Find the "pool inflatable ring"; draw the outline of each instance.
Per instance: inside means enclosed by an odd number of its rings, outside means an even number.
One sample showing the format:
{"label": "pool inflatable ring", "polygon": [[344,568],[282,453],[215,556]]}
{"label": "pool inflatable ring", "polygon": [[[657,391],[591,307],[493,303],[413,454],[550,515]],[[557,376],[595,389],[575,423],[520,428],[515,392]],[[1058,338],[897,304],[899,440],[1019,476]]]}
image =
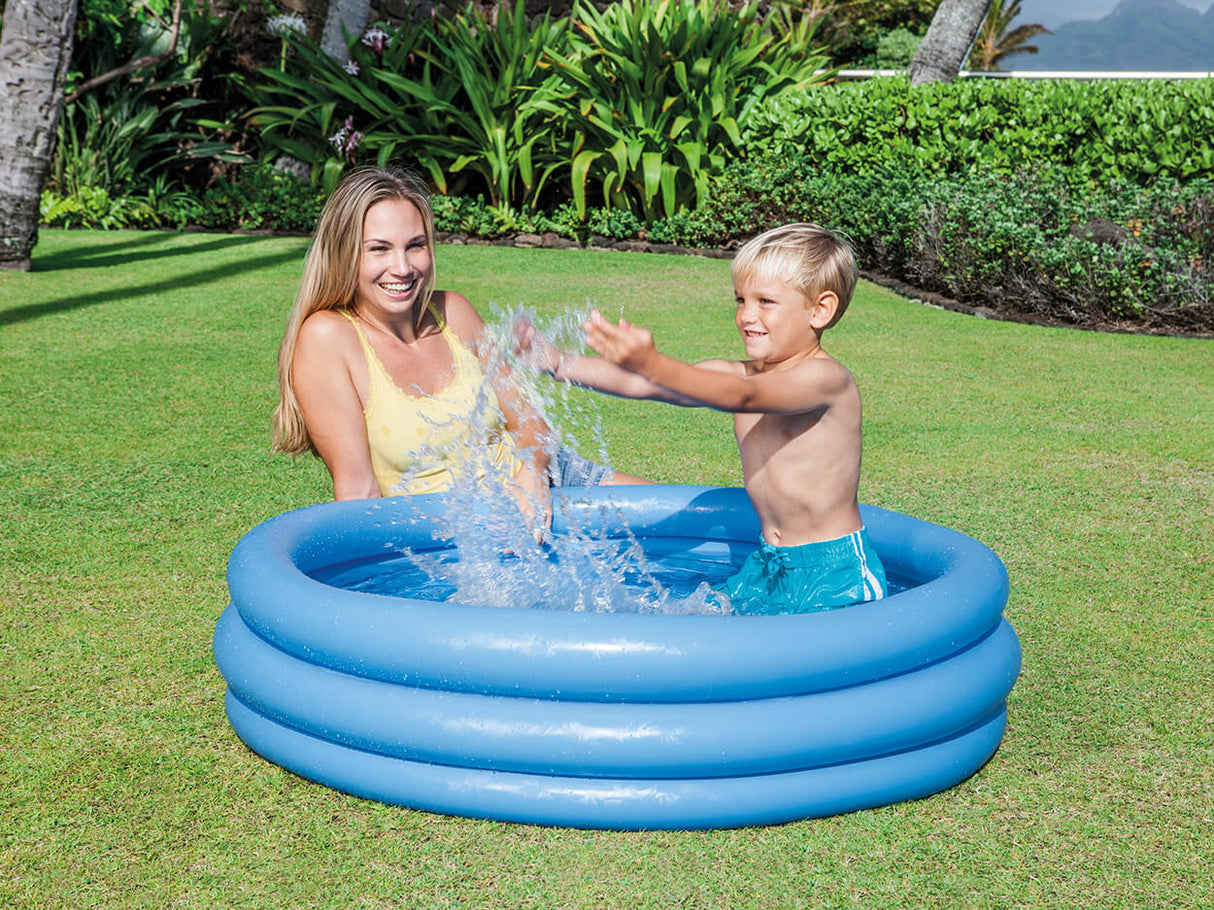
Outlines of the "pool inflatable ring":
{"label": "pool inflatable ring", "polygon": [[[323,504],[280,515],[251,530],[232,553],[228,576],[232,601],[214,630],[214,656],[227,685],[227,716],[240,737],[259,754],[307,778],[368,798],[443,813],[543,824],[619,829],[732,827],[827,815],[927,796],[965,780],[994,754],[1005,729],[1007,696],[1019,671],[1020,645],[1001,614],[1009,592],[1004,566],[988,548],[960,533],[889,511],[861,507],[869,535],[890,574],[911,586],[881,601],[830,612],[787,616],[684,616],[507,609],[352,592],[323,584],[307,574],[320,568],[401,548],[434,549],[436,522],[418,519],[418,505],[437,519],[442,499],[419,497]],[[743,490],[729,488],[638,486],[564,491],[553,530],[568,524],[600,533],[662,539],[665,546],[750,551],[759,537],[756,518]]]}

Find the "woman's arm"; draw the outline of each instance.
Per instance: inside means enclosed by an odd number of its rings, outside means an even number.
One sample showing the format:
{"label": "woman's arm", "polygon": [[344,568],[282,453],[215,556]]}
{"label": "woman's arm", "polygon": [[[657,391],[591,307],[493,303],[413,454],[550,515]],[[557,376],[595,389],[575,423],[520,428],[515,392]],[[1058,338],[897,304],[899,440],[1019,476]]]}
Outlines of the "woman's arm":
{"label": "woman's arm", "polygon": [[548,442],[551,436],[551,429],[520,392],[506,364],[490,356],[483,343],[485,327],[483,321],[473,306],[462,294],[442,292],[446,323],[477,355],[483,365],[504,417],[506,428],[527,456],[522,469],[513,480],[526,495],[519,499],[520,506],[529,522],[534,518],[533,505],[541,511],[536,524],[541,529],[551,526],[552,511],[551,492],[548,477]]}
{"label": "woman's arm", "polygon": [[292,382],[310,437],[332,478],[334,500],[343,500],[377,497],[382,495],[371,464],[362,403],[354,381],[351,366],[361,354],[355,332],[344,317],[330,311],[320,311],[309,317],[301,327],[292,364]]}

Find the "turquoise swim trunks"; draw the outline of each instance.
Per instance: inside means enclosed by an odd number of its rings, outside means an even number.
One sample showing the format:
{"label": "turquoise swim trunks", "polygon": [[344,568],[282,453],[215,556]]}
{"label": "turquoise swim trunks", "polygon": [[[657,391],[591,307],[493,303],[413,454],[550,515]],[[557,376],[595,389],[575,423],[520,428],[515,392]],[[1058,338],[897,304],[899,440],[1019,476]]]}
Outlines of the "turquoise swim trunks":
{"label": "turquoise swim trunks", "polygon": [[879,599],[887,594],[887,582],[883,566],[863,528],[845,537],[793,547],[780,547],[764,542],[748,556],[738,572],[715,589],[728,597],[734,612],[741,615],[768,615],[817,612]]}

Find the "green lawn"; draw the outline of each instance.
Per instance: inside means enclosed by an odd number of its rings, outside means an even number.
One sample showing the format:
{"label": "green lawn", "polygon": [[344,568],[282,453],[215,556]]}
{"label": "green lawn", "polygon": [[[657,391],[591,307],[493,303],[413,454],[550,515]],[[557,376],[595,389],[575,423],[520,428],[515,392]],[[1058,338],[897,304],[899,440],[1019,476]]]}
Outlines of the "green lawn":
{"label": "green lawn", "polygon": [[[292,776],[247,750],[227,725],[209,637],[226,600],[224,564],[238,537],[265,517],[328,497],[327,477],[317,461],[271,456],[267,424],[277,396],[273,361],[307,242],[290,238],[44,231],[31,273],[0,273],[0,905],[23,908],[162,907],[491,908],[1214,907],[1214,818],[1214,341],[1063,331],[987,321],[922,307],[865,284],[825,346],[856,373],[867,407],[862,500],[951,526],[982,539],[1004,558],[1013,581],[1007,616],[1020,635],[1024,660],[1003,745],[987,766],[963,785],[920,802],[776,827],[695,833],[590,833],[441,817],[358,800]],[[439,285],[462,290],[487,312],[492,301],[553,312],[590,301],[652,327],[665,350],[682,357],[739,356],[725,261],[633,254],[445,246],[438,251]],[[670,482],[737,484],[740,480],[728,416],[600,398],[608,448],[620,468]]]}

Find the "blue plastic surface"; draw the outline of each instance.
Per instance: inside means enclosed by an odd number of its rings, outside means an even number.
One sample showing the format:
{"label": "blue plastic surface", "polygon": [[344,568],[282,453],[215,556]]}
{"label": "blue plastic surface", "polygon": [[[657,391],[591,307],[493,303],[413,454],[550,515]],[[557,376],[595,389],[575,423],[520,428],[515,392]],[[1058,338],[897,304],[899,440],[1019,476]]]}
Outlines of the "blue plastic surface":
{"label": "blue plastic surface", "polygon": [[[403,547],[434,548],[433,525],[416,521],[416,505],[438,510],[438,500],[413,498],[323,504],[281,515],[251,530],[228,563],[232,603],[215,628],[214,655],[228,686],[227,711],[234,729],[255,751],[298,774],[353,794],[431,811],[532,823],[601,828],[698,828],[770,823],[847,811],[926,796],[965,780],[996,751],[1006,720],[1005,700],[1019,672],[1020,652],[1015,634],[1002,617],[1009,583],[1001,561],[985,546],[957,532],[889,511],[861,507],[870,538],[889,569],[914,585],[879,602],[823,613],[770,617],[637,615],[508,609],[356,593],[321,584],[306,571]],[[646,485],[567,491],[558,520],[620,534],[719,541],[744,553],[756,545],[758,527],[744,490]]]}

